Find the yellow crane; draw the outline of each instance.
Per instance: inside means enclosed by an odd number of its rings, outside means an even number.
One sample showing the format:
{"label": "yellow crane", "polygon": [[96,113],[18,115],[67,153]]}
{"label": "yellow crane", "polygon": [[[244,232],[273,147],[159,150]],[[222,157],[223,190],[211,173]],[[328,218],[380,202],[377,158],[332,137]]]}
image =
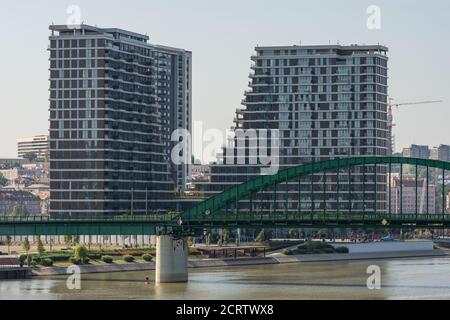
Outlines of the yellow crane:
{"label": "yellow crane", "polygon": [[394,99],[390,97],[388,98],[387,111],[388,129],[391,140],[390,147],[390,155],[395,149],[395,144],[394,137],[392,134],[392,127],[396,125],[393,122],[392,107],[397,107],[407,105],[427,104],[434,103],[439,103],[444,101],[442,100],[434,100],[418,101],[414,102],[396,103],[391,103]]}

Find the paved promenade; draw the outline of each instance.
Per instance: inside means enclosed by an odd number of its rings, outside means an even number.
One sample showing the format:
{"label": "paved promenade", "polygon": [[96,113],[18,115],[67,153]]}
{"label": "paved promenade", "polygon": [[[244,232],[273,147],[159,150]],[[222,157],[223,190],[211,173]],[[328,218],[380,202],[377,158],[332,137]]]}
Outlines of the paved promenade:
{"label": "paved promenade", "polygon": [[[242,258],[232,259],[194,259],[188,261],[188,268],[195,268],[225,267],[234,266],[257,265],[267,264],[298,263],[332,261],[357,260],[379,259],[400,258],[431,257],[448,255],[448,251],[437,249],[435,250],[415,251],[407,252],[403,251],[399,252],[373,253],[355,253],[339,254],[340,253],[322,254],[290,255],[291,256],[280,255],[276,255],[269,257]],[[117,272],[136,271],[155,270],[155,262],[149,262],[145,263],[128,263],[95,265],[80,265],[81,273],[100,273]],[[43,267],[38,269],[33,269],[32,274],[36,276],[41,276],[62,275],[67,274],[67,267]]]}

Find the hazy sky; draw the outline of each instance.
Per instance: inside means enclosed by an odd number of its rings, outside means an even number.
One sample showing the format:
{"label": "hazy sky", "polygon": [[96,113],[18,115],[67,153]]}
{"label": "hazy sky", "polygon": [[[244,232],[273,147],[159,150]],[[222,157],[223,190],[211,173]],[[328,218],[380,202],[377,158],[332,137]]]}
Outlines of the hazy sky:
{"label": "hazy sky", "polygon": [[[21,1],[2,2],[0,17],[0,32],[2,43],[0,54],[1,121],[0,130],[0,157],[17,157],[15,137],[47,133],[48,127],[48,24],[65,24],[68,16],[66,10],[69,5],[79,5],[82,19],[85,23],[102,27],[116,27],[150,35],[150,42],[184,48],[193,51],[193,120],[202,120],[205,128],[228,129],[232,123],[235,108],[239,107],[247,86],[253,48],[258,45],[323,44],[340,42],[340,44],[382,44],[389,47],[389,93],[398,102],[434,99],[443,99],[444,103],[419,106],[406,106],[394,111],[396,143],[397,150],[412,143],[435,145],[443,143],[450,144],[450,40],[450,1],[383,1],[377,0],[359,1],[287,1],[238,0],[216,1],[209,0],[119,1]],[[365,11],[370,4],[381,8],[381,30],[369,30],[366,25],[368,15]]]}

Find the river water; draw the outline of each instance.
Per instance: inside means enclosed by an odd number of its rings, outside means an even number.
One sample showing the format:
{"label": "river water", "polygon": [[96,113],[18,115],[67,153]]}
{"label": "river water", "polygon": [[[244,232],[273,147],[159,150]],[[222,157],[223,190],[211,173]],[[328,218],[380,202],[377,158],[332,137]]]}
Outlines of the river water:
{"label": "river water", "polygon": [[[450,257],[432,258],[375,260],[305,263],[214,268],[189,269],[189,283],[154,285],[154,271],[138,272],[124,272],[81,275],[81,290],[69,290],[66,285],[67,276],[43,277],[36,277],[26,280],[14,280],[0,281],[0,299],[202,299],[365,299],[450,299]],[[366,273],[368,265],[378,265],[381,271],[381,288],[369,290],[366,285],[368,274]],[[144,280],[147,275],[151,282],[146,284]]]}

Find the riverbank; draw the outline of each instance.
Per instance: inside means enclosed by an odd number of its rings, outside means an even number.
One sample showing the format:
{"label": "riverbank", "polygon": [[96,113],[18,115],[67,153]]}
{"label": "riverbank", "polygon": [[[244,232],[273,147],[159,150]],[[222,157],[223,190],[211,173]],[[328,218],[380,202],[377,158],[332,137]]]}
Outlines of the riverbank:
{"label": "riverbank", "polygon": [[[436,249],[435,250],[413,251],[385,252],[355,253],[346,253],[314,254],[298,255],[262,257],[227,259],[193,259],[188,261],[188,268],[194,268],[228,267],[237,266],[275,264],[296,263],[319,262],[342,261],[351,260],[389,259],[400,258],[437,257],[450,255],[446,250]],[[82,274],[91,273],[104,273],[117,272],[138,271],[155,270],[155,262],[134,263],[118,263],[99,265],[79,265]],[[43,267],[32,270],[32,276],[42,276],[67,275],[67,267]]]}

